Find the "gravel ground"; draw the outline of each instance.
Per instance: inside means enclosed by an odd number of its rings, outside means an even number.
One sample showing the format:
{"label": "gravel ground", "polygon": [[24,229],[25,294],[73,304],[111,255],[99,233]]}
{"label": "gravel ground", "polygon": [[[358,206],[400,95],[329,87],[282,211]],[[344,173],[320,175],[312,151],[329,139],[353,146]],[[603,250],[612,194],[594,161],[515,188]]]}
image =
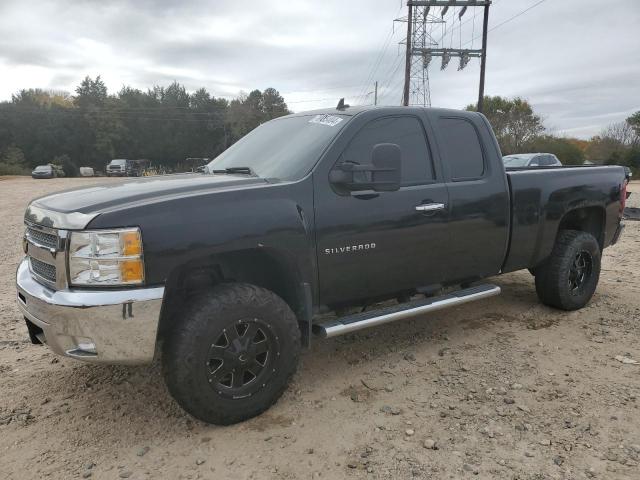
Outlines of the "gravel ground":
{"label": "gravel ground", "polygon": [[[640,360],[640,222],[629,222],[620,243],[605,252],[600,287],[589,306],[571,314],[546,308],[537,302],[532,278],[525,270],[493,279],[504,290],[501,296],[412,320],[326,341],[318,341],[302,357],[301,367],[288,391],[275,407],[256,419],[230,427],[207,426],[191,418],[176,405],[163,386],[158,365],[135,368],[93,366],[54,356],[45,347],[28,344],[26,328],[15,304],[14,273],[21,256],[22,214],[30,198],[72,186],[95,184],[106,179],[62,179],[34,181],[28,178],[0,179],[0,235],[5,246],[0,255],[0,478],[210,479],[401,478],[581,479],[640,479],[640,364],[624,363],[615,358]],[[634,183],[631,204],[640,207],[640,184]]]}

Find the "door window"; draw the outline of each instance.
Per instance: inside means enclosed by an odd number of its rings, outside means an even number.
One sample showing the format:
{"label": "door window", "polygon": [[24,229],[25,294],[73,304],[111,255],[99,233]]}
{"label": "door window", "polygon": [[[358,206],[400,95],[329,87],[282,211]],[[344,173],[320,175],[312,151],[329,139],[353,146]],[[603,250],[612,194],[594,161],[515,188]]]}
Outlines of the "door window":
{"label": "door window", "polygon": [[439,121],[439,127],[443,140],[442,151],[451,171],[451,176],[453,181],[458,181],[476,179],[482,177],[485,171],[484,160],[481,144],[475,128],[472,123],[462,118],[441,118]]}
{"label": "door window", "polygon": [[416,117],[408,116],[399,116],[397,117],[386,117],[371,121],[358,132],[342,154],[339,163],[367,164],[371,162],[371,156],[373,148],[376,144],[385,143],[397,144],[401,151],[401,186],[429,183],[435,179],[433,164],[421,122]]}
{"label": "door window", "polygon": [[547,166],[554,166],[559,165],[559,161],[556,159],[558,158],[553,155],[546,155],[546,159],[545,164]]}

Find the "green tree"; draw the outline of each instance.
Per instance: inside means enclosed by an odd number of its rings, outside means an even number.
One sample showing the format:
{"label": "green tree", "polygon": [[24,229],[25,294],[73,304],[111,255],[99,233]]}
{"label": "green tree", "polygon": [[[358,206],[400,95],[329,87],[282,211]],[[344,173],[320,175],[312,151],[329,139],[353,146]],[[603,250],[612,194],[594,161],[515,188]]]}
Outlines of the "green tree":
{"label": "green tree", "polygon": [[29,174],[29,169],[24,155],[21,149],[15,146],[9,146],[0,156],[0,175],[25,175]]}
{"label": "green tree", "polygon": [[50,107],[54,105],[62,107],[68,108],[73,106],[73,99],[68,93],[63,91],[46,90],[35,88],[37,89],[22,89],[16,94],[12,95],[12,102],[17,105],[36,107]]}
{"label": "green tree", "polygon": [[234,141],[240,138],[261,124],[267,121],[290,113],[287,106],[279,92],[273,88],[268,88],[263,92],[256,89],[247,94],[243,93],[238,98],[231,101],[229,105],[228,116],[228,122],[230,125]]}
{"label": "green tree", "polygon": [[[518,97],[510,99],[498,96],[492,97],[487,95],[484,99],[484,106],[483,113],[487,118],[492,126],[501,148],[503,154],[523,153],[526,146],[530,141],[545,130],[540,116],[536,115],[528,101]],[[465,108],[470,111],[477,111],[477,105],[469,105]]]}
{"label": "green tree", "polygon": [[626,123],[631,126],[635,133],[635,143],[640,143],[640,111],[638,111],[628,118],[626,119]]}
{"label": "green tree", "polygon": [[110,97],[106,86],[99,75],[94,79],[87,76],[76,89],[75,105],[79,108],[79,113],[83,121],[78,127],[78,134],[82,139],[82,150],[76,154],[82,159],[82,166],[90,166],[101,170],[110,159],[120,156],[118,146],[124,134],[125,127],[122,122],[124,115],[118,109],[121,103],[116,97]]}
{"label": "green tree", "polygon": [[272,88],[266,88],[262,94],[262,108],[265,118],[270,120],[290,113],[284,99],[276,89]]}
{"label": "green tree", "polygon": [[636,171],[633,173],[640,173],[640,146],[635,146],[627,151],[624,158],[624,165],[628,166]]}
{"label": "green tree", "polygon": [[[148,159],[171,170],[187,157],[213,157],[261,123],[289,112],[283,97],[274,89],[254,90],[231,101],[215,97],[203,87],[191,93],[177,81],[167,86],[155,86],[145,91],[125,85],[116,94],[110,94],[100,76],[84,78],[75,90],[74,96],[61,92],[37,89],[24,89],[13,95],[11,101],[0,102],[0,152],[3,156],[9,147],[18,148],[22,154],[25,172],[34,166],[54,161],[62,164],[69,175],[73,175],[79,166],[90,166],[100,171],[111,158]],[[16,154],[12,149],[9,158],[14,158]],[[10,167],[15,170],[13,159]]]}
{"label": "green tree", "polygon": [[610,164],[615,163],[621,156],[626,147],[617,139],[601,134],[591,138],[586,151],[586,158],[590,161],[597,164]]}
{"label": "green tree", "polygon": [[585,155],[582,149],[571,139],[547,135],[543,135],[531,139],[526,148],[530,152],[551,153],[557,156],[560,161],[565,165],[580,165],[584,163]]}
{"label": "green tree", "polygon": [[87,76],[76,89],[75,104],[83,108],[94,106],[103,106],[107,98],[107,87],[99,75],[94,80]]}
{"label": "green tree", "polygon": [[62,154],[54,157],[51,163],[55,165],[61,166],[64,172],[67,177],[74,177],[78,175],[79,168],[72,162],[70,157],[66,154]]}

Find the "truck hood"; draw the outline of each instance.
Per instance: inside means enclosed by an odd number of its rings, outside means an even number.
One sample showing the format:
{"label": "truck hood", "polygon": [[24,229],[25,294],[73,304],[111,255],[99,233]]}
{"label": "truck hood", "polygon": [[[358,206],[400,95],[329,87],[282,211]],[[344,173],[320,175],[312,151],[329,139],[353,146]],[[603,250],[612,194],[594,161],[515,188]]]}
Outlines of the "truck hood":
{"label": "truck hood", "polygon": [[[31,203],[25,215],[27,221],[60,228],[83,228],[83,219],[90,219],[101,213],[128,206],[180,196],[204,194],[214,191],[248,188],[269,183],[264,179],[239,175],[176,174],[172,175],[142,178],[73,189],[38,198]],[[75,218],[78,222],[68,221]]]}

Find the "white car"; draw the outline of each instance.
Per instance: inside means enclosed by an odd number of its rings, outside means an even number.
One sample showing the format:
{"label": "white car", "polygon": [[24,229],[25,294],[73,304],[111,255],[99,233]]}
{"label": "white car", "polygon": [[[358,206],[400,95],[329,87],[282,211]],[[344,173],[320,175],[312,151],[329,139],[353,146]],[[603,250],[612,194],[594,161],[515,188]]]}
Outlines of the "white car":
{"label": "white car", "polygon": [[503,156],[503,161],[505,168],[517,168],[540,167],[557,167],[562,166],[562,164],[555,155],[546,153],[532,153],[528,154],[516,154]]}

